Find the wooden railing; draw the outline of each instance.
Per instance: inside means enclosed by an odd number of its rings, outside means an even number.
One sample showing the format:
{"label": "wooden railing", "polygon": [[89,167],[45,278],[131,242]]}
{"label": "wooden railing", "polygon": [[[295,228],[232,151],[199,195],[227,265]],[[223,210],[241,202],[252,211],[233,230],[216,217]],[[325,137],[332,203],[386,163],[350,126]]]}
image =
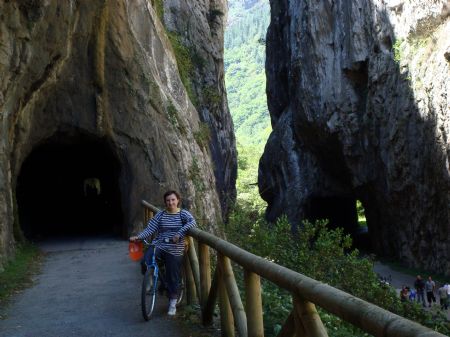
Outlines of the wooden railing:
{"label": "wooden railing", "polygon": [[[294,306],[277,337],[322,337],[329,336],[316,310],[316,305],[374,336],[393,337],[446,337],[441,334],[328,285],[276,264],[246,251],[224,240],[204,231],[194,228],[189,231],[189,247],[186,261],[188,298],[191,302],[196,297],[201,306],[203,324],[207,325],[212,323],[214,310],[217,302],[219,302],[222,336],[234,336],[237,330],[239,337],[264,337],[260,276],[291,292]],[[245,308],[242,302],[232,269],[231,260],[244,269],[245,298]],[[152,215],[148,212],[158,212],[157,208],[143,200],[145,224]],[[217,261],[213,277],[211,277],[210,249],[215,249]]]}

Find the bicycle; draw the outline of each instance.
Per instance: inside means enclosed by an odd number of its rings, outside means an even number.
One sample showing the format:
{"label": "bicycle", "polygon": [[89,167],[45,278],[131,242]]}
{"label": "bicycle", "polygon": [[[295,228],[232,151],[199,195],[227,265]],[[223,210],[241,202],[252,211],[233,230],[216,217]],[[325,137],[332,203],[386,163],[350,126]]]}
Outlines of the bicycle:
{"label": "bicycle", "polygon": [[[155,257],[156,246],[150,243],[146,240],[143,240],[148,247],[148,249],[153,249],[152,261],[149,266],[145,261],[147,269],[144,275],[141,293],[141,307],[143,316],[146,321],[150,320],[154,310],[156,301],[157,293],[162,294],[166,288],[165,283],[165,269],[161,259]],[[181,268],[181,273],[179,291],[177,302],[177,306],[179,306],[183,299],[185,291],[185,275],[184,268]]]}

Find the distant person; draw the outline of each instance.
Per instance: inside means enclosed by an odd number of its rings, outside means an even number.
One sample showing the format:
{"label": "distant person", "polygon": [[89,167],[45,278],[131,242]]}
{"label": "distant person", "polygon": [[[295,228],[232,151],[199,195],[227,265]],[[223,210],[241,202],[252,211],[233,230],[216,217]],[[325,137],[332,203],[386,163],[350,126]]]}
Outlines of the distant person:
{"label": "distant person", "polygon": [[[155,253],[157,257],[161,257],[164,262],[166,269],[166,277],[169,299],[168,315],[172,316],[176,314],[176,304],[179,290],[181,271],[184,255],[184,237],[189,229],[196,226],[196,222],[191,213],[186,210],[179,208],[181,202],[181,198],[178,192],[172,190],[166,192],[164,195],[165,210],[158,212],[154,217],[150,219],[146,228],[136,236],[131,236],[128,240],[133,241],[146,239],[151,237],[155,233],[159,233],[153,242],[156,247]],[[147,265],[151,265],[153,250],[149,248],[144,258]]]}
{"label": "distant person", "polygon": [[416,300],[416,293],[415,289],[410,289],[409,294],[409,299],[411,302],[415,302]]}
{"label": "distant person", "polygon": [[402,286],[402,288],[400,292],[400,298],[401,302],[406,302],[408,301],[409,293],[409,289],[406,285]]}
{"label": "distant person", "polygon": [[425,283],[421,277],[421,275],[417,275],[416,279],[414,283],[414,286],[416,290],[417,296],[417,302],[422,302],[423,307],[426,307],[425,298]]}
{"label": "distant person", "polygon": [[433,281],[431,276],[429,276],[428,279],[425,284],[425,289],[427,297],[427,299],[429,307],[430,307],[432,306],[432,302],[436,303],[436,299],[434,294],[435,288],[436,286],[434,281]]}
{"label": "distant person", "polygon": [[438,294],[440,302],[441,309],[443,310],[447,310],[449,305],[449,297],[447,291],[448,285],[443,285],[442,287],[438,289]]}

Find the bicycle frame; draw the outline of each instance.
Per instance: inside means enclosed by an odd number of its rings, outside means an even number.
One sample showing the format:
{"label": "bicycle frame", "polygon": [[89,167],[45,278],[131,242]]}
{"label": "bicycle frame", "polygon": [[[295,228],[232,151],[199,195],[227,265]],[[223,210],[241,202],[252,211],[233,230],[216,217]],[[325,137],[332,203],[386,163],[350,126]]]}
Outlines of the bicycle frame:
{"label": "bicycle frame", "polygon": [[153,249],[152,260],[149,266],[147,263],[147,261],[145,261],[146,267],[147,265],[147,270],[151,268],[155,269],[154,270],[154,284],[156,285],[158,284],[159,272],[159,267],[158,262],[156,258],[156,246],[150,242],[144,239],[144,243],[148,246],[148,249]]}
{"label": "bicycle frame", "polygon": [[[157,292],[161,293],[166,289],[165,270],[165,266],[159,264],[161,261],[156,256],[156,245],[145,240],[143,240],[148,247],[153,250],[152,258],[149,264],[145,260],[146,272],[144,276],[141,294],[141,305],[144,318],[147,322],[151,318],[157,297]],[[183,269],[181,269],[179,292],[177,300],[177,305],[181,304],[184,294],[185,277]],[[160,285],[157,284],[159,280]]]}

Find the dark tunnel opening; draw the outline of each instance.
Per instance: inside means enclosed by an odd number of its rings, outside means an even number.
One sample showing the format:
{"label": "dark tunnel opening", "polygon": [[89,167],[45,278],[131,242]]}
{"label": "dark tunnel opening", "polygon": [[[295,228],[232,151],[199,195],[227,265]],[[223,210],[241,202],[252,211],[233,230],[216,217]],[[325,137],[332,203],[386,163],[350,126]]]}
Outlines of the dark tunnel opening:
{"label": "dark tunnel opening", "polygon": [[308,206],[306,209],[306,218],[310,221],[322,220],[324,219],[328,220],[328,227],[333,229],[338,228],[343,228],[345,234],[351,235],[354,247],[367,252],[371,250],[370,243],[368,237],[367,225],[365,227],[365,217],[363,224],[358,218],[362,215],[358,214],[365,211],[362,206],[358,206],[357,200],[353,197],[333,196],[328,197],[315,197],[310,199]]}
{"label": "dark tunnel opening", "polygon": [[121,235],[123,231],[123,217],[119,184],[120,164],[106,140],[87,135],[73,135],[59,134],[46,141],[35,148],[26,159],[23,164],[17,180],[16,193],[20,226],[25,236],[30,239],[38,239],[59,236],[112,235]]}

